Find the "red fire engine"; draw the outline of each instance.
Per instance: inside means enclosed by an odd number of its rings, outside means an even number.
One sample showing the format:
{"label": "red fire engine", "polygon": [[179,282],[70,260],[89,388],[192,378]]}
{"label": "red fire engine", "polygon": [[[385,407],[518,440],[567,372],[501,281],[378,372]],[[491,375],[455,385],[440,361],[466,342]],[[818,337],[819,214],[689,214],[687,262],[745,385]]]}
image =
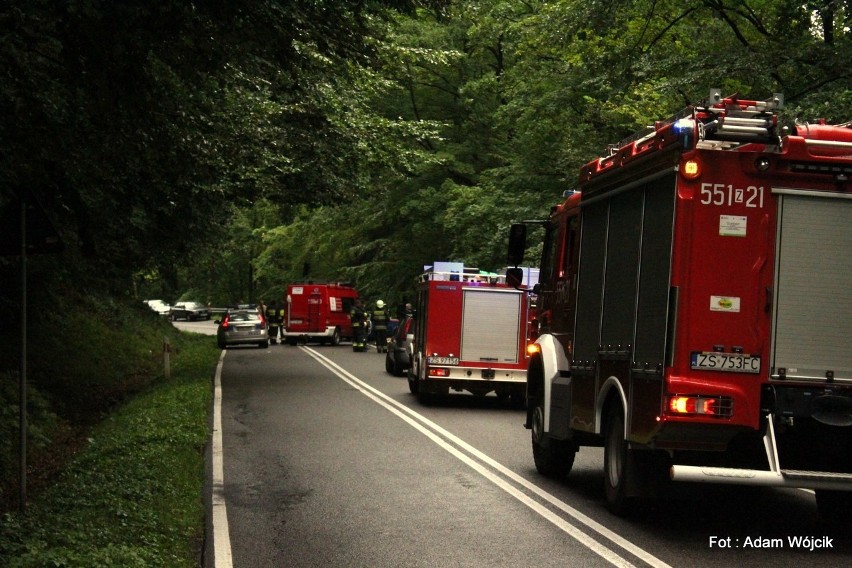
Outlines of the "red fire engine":
{"label": "red fire engine", "polygon": [[298,342],[316,341],[333,345],[338,345],[342,339],[352,339],[353,333],[350,318],[350,311],[359,293],[352,287],[341,283],[319,283],[307,282],[288,285],[286,299],[286,313],[283,336],[285,341],[292,345]]}
{"label": "red fire engine", "polygon": [[457,270],[443,271],[437,264],[419,278],[416,317],[417,323],[411,365],[408,371],[409,389],[426,405],[437,395],[445,395],[451,390],[464,391],[483,396],[493,391],[501,398],[510,397],[513,406],[523,405],[526,383],[526,360],[528,301],[526,292],[506,284],[505,277],[492,274],[481,275],[477,269],[465,269],[460,263]]}
{"label": "red fire engine", "polygon": [[[611,511],[626,513],[639,496],[652,494],[672,480],[808,488],[814,489],[821,516],[848,521],[852,507],[852,355],[848,333],[852,309],[852,127],[800,123],[787,130],[778,123],[781,95],[764,102],[723,97],[714,89],[708,101],[623,142],[581,169],[579,189],[554,208],[547,224],[537,307],[538,350],[529,360],[526,427],[531,429],[534,461],[541,474],[567,475],[580,446],[604,446],[605,494]],[[510,233],[510,264],[521,263],[527,227],[519,223]]]}

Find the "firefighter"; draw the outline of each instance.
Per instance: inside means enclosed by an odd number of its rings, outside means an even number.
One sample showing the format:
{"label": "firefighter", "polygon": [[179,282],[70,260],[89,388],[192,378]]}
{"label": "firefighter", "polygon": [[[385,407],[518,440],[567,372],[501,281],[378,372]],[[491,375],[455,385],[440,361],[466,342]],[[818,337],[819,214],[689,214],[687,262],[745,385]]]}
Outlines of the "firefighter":
{"label": "firefighter", "polygon": [[376,348],[378,353],[387,352],[387,337],[388,315],[383,300],[378,300],[375,305],[375,308],[372,312],[371,318],[375,335]]}
{"label": "firefighter", "polygon": [[286,312],[285,302],[283,300],[277,311],[277,321],[281,339],[281,344],[284,345],[285,343],[285,325],[287,321]]}
{"label": "firefighter", "polygon": [[265,313],[266,321],[267,319],[268,332],[270,343],[277,343],[278,334],[280,322],[278,314],[278,309],[276,300],[272,300],[266,308]]}
{"label": "firefighter", "polygon": [[367,315],[360,298],[356,298],[353,306],[350,312],[350,317],[353,329],[353,351],[366,351],[366,345]]}

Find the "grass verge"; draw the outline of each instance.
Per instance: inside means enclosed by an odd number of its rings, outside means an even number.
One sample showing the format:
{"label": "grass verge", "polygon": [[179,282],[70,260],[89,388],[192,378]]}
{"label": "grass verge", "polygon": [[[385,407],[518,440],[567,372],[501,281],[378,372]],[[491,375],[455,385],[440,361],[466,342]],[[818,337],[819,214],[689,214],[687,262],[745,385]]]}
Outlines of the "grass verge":
{"label": "grass verge", "polygon": [[205,525],[203,496],[204,448],[208,439],[208,413],[212,395],[212,373],[220,352],[211,337],[183,334],[176,352],[172,353],[171,379],[159,381],[111,414],[89,433],[86,445],[63,470],[54,483],[30,502],[24,514],[8,513],[0,521],[0,566],[11,568],[50,567],[194,567],[199,565]]}

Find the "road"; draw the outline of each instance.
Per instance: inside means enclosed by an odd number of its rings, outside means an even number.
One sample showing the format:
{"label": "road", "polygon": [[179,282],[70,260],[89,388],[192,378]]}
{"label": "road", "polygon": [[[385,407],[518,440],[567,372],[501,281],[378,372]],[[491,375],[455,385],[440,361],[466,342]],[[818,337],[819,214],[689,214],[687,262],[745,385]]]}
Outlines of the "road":
{"label": "road", "polygon": [[602,450],[583,448],[568,479],[552,481],[537,474],[532,463],[528,431],[522,427],[524,415],[493,398],[455,394],[430,407],[421,406],[408,392],[406,380],[385,374],[382,354],[353,352],[348,346],[272,346],[268,349],[234,348],[225,352],[221,375],[224,488],[220,495],[226,508],[233,567],[292,566],[638,566],[720,566],[741,565],[787,567],[816,564],[827,567],[852,565],[852,543],[848,532],[819,523],[812,494],[799,490],[683,485],[630,519],[615,518],[603,507]]}

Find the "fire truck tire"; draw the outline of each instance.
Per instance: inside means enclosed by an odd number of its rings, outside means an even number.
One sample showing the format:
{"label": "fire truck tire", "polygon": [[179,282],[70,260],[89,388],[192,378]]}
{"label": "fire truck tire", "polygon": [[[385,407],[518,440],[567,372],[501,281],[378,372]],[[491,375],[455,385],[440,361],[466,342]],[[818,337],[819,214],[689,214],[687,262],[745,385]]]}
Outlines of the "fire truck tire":
{"label": "fire truck tire", "polygon": [[403,376],[404,374],[402,369],[395,359],[392,354],[388,351],[385,358],[385,368],[386,372],[394,376]]}
{"label": "fire truck tire", "polygon": [[852,492],[844,491],[837,491],[816,489],[815,494],[818,512],[822,520],[833,525],[837,525],[848,526],[852,525]]}
{"label": "fire truck tire", "polygon": [[624,416],[620,405],[613,405],[607,415],[604,437],[604,485],[608,510],[619,516],[625,516],[632,512],[636,499],[629,495],[627,489],[629,475],[633,475],[636,465],[624,435]]}
{"label": "fire truck tire", "polygon": [[415,359],[411,361],[411,365],[407,371],[407,376],[409,388],[412,395],[417,395],[419,391],[419,380],[418,376],[419,370],[419,362]]}
{"label": "fire truck tire", "polygon": [[549,439],[544,432],[544,410],[540,404],[534,408],[532,414],[532,425],[531,432],[533,457],[536,469],[542,475],[555,478],[562,478],[569,474],[573,466],[577,450],[576,445],[568,441]]}
{"label": "fire truck tire", "polygon": [[335,329],[328,343],[332,346],[338,346],[340,343],[341,338],[339,329],[335,328]]}

